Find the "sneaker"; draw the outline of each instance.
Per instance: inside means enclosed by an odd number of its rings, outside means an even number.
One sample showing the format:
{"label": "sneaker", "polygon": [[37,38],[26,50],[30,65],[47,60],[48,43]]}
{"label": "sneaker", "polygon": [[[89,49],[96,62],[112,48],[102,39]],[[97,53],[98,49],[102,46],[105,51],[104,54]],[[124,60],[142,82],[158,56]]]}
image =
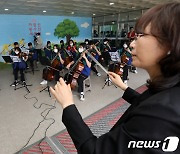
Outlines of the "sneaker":
{"label": "sneaker", "polygon": [[124,80],[124,84],[128,85],[127,84],[127,80]]}
{"label": "sneaker", "polygon": [[47,82],[48,81],[44,80],[39,84],[44,85],[48,84],[47,83]]}
{"label": "sneaker", "polygon": [[15,87],[16,85],[17,87],[18,83],[16,80],[11,86]]}
{"label": "sneaker", "polygon": [[137,74],[138,73],[137,70],[133,70],[135,71],[133,72]]}
{"label": "sneaker", "polygon": [[84,101],[85,100],[84,95],[82,92],[80,95],[80,101]]}
{"label": "sneaker", "polygon": [[98,72],[96,75],[100,77],[102,75]]}

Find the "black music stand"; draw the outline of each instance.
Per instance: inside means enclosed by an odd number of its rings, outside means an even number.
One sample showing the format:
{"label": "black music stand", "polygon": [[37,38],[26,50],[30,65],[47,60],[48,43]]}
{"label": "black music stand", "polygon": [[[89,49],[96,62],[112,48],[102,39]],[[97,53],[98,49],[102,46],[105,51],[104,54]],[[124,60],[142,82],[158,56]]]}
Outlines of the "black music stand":
{"label": "black music stand", "polygon": [[47,86],[40,91],[40,92],[44,91],[48,91],[50,97],[51,97],[50,90],[49,91],[50,87],[48,83],[48,80],[47,82]]}
{"label": "black music stand", "polygon": [[[2,56],[2,57],[6,63],[12,63],[17,62],[21,62],[21,61],[18,56]],[[19,87],[18,88],[15,83],[15,87],[14,90],[21,89],[22,88],[26,88],[27,92],[31,93],[30,92],[30,89],[29,91],[28,86],[32,86],[32,83],[31,85],[27,85],[26,82],[18,81],[18,84],[22,85]],[[14,84],[12,83],[10,86],[11,86]]]}
{"label": "black music stand", "polygon": [[109,77],[108,75],[108,77],[105,81],[104,86],[101,88],[104,89],[106,85],[109,86],[114,85],[117,89],[117,86],[113,84]]}
{"label": "black music stand", "polygon": [[[50,90],[49,81],[47,81],[47,86],[40,91],[40,92],[44,91],[48,91],[50,98],[51,96],[50,92],[49,88]],[[58,70],[56,69],[55,69],[47,65],[46,67],[47,69],[51,69]]]}
{"label": "black music stand", "polygon": [[11,57],[9,56],[2,56],[2,57],[6,63],[13,63],[13,61]]}

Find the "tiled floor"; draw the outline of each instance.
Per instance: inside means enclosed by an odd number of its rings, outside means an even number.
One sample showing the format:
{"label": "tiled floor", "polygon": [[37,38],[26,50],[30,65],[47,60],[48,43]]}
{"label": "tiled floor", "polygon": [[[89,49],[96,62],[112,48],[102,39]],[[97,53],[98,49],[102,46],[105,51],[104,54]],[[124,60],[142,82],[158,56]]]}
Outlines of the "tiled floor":
{"label": "tiled floor", "polygon": [[[45,130],[53,121],[54,118],[55,122],[47,131],[47,136],[52,136],[65,128],[61,121],[62,110],[59,104],[55,103],[54,99],[49,97],[47,91],[39,92],[43,87],[38,84],[41,82],[42,72],[42,68],[44,67],[39,65],[40,72],[35,72],[35,74],[29,73],[26,74],[26,80],[28,84],[33,84],[33,86],[28,89],[32,92],[25,97],[29,98],[27,99],[23,96],[27,93],[25,88],[14,91],[13,87],[8,86],[13,82],[13,77],[11,69],[5,70],[0,70],[0,114],[1,112],[0,121],[1,125],[0,130],[0,154],[10,154],[14,153],[22,148],[28,141],[33,133],[34,129],[38,126],[39,122],[43,120],[41,113],[43,112],[43,115],[46,115],[48,111],[49,105],[54,105],[54,102],[56,108],[52,109],[48,115],[46,120],[41,123],[39,127],[30,141],[28,145],[30,145],[44,137]],[[88,116],[107,105],[116,100],[122,96],[122,90],[118,89],[113,86],[105,86],[104,90],[102,88],[105,82],[106,77],[105,73],[98,68],[102,75],[101,77],[97,77],[92,71],[91,75],[92,91],[85,94],[85,101],[83,102],[80,101],[77,92],[73,92],[75,102],[83,118]],[[138,69],[138,74],[129,73],[129,78],[128,85],[133,88],[136,88],[145,83],[146,79],[148,78],[147,74],[144,70]],[[35,96],[38,100],[36,102]],[[55,83],[49,83],[52,85]]]}

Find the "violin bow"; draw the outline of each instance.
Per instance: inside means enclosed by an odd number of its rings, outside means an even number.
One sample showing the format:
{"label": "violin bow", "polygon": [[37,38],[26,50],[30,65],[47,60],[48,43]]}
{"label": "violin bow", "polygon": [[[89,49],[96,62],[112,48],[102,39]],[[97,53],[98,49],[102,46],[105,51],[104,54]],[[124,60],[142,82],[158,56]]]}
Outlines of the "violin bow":
{"label": "violin bow", "polygon": [[88,50],[87,54],[99,67],[100,65],[100,67],[108,76],[108,71],[94,58],[89,52]]}

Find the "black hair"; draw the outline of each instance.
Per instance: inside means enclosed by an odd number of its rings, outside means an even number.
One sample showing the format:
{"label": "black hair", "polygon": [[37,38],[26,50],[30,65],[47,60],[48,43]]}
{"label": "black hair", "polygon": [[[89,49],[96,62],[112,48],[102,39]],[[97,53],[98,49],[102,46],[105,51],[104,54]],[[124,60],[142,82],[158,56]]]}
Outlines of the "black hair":
{"label": "black hair", "polygon": [[52,42],[48,41],[47,40],[47,45]]}
{"label": "black hair", "polygon": [[64,44],[64,41],[63,40],[59,40],[61,41],[59,42]]}
{"label": "black hair", "polygon": [[170,3],[158,5],[146,11],[136,24],[135,29],[136,33],[143,33],[146,27],[150,24],[151,26],[150,33],[156,38],[159,43],[167,53],[167,55],[159,61],[159,65],[161,70],[162,75],[159,76],[150,81],[151,80],[148,81],[149,87],[151,90],[156,91],[160,91],[178,85],[180,82],[180,31],[179,27],[180,23],[179,17],[180,11],[180,3],[178,2],[173,2],[171,3]]}
{"label": "black hair", "polygon": [[106,37],[103,41],[104,42],[109,41]]}
{"label": "black hair", "polygon": [[86,45],[83,41],[83,43],[80,43],[79,46],[82,46],[84,49]]}
{"label": "black hair", "polygon": [[32,46],[32,43],[30,42],[29,41],[28,46]]}
{"label": "black hair", "polygon": [[16,45],[20,45],[19,44],[18,42],[14,42],[14,46]]}

